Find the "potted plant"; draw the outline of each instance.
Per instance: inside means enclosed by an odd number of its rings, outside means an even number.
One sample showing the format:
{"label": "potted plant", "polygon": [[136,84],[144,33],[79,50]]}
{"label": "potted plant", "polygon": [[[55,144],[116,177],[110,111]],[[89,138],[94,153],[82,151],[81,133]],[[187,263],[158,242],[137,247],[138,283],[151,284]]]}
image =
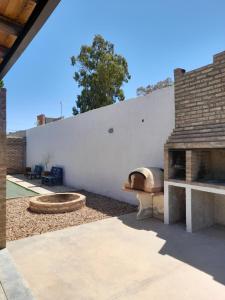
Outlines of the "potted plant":
{"label": "potted plant", "polygon": [[44,166],[44,170],[43,174],[44,176],[48,176],[50,173],[49,167],[50,159],[50,155],[48,152],[44,158],[43,162]]}

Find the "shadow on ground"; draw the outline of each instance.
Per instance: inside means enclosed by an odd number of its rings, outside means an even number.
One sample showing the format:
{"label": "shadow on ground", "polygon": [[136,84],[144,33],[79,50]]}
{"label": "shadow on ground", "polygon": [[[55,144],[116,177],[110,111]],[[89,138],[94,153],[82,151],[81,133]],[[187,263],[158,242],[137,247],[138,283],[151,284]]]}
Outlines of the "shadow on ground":
{"label": "shadow on ground", "polygon": [[187,233],[185,229],[185,225],[180,223],[171,225],[165,225],[160,221],[154,219],[150,219],[139,221],[135,219],[135,213],[117,217],[126,225],[135,229],[155,232],[157,236],[165,241],[165,243],[158,253],[170,256],[204,272],[213,277],[217,281],[224,285],[225,285],[225,227],[218,225],[213,226],[207,229],[202,230],[195,233]]}
{"label": "shadow on ground", "polygon": [[137,206],[132,205],[128,203],[123,202],[104,196],[92,193],[84,190],[77,191],[86,196],[86,205],[87,207],[100,212],[104,214],[105,215],[112,217],[130,213],[137,211]]}

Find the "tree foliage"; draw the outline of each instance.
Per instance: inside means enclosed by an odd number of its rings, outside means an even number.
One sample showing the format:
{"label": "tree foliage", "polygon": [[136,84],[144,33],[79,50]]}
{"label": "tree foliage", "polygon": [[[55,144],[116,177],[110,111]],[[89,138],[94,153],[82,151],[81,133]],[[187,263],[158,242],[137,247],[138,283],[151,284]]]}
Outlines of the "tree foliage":
{"label": "tree foliage", "polygon": [[173,80],[169,77],[164,80],[160,81],[155,84],[146,86],[147,87],[141,87],[137,88],[137,92],[136,90],[137,96],[143,96],[149,94],[155,90],[170,86],[174,85],[173,84]]}
{"label": "tree foliage", "polygon": [[4,87],[4,83],[3,80],[0,80],[0,88],[3,88]]}
{"label": "tree foliage", "polygon": [[87,111],[114,103],[117,101],[123,101],[125,98],[122,88],[123,83],[128,81],[130,77],[128,70],[128,65],[126,59],[122,56],[115,53],[113,44],[106,40],[100,35],[96,35],[91,46],[83,45],[78,56],[73,56],[71,59],[71,64],[77,68],[73,78],[78,83],[78,87],[82,88],[80,95],[77,96],[76,104],[73,108],[73,114],[82,113]]}

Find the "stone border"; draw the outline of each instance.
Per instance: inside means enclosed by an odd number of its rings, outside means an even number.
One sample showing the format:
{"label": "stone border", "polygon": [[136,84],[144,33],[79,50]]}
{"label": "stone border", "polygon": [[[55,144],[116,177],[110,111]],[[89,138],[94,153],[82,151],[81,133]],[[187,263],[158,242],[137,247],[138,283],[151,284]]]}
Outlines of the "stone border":
{"label": "stone border", "polygon": [[42,187],[38,186],[34,184],[33,185],[25,180],[19,179],[13,176],[9,175],[7,175],[7,180],[18,185],[19,186],[36,193],[39,194],[43,194],[41,195],[48,194],[53,194],[54,192],[48,190]]}
{"label": "stone border", "polygon": [[23,175],[17,175],[17,177],[15,176],[7,175],[7,180],[8,180],[14,183],[31,191],[41,195],[53,194],[59,192],[63,192],[61,193],[68,192],[76,192],[76,189],[74,188],[63,185],[59,186],[48,187],[42,186],[40,182],[37,184],[37,180],[28,181],[25,177],[24,179]]}

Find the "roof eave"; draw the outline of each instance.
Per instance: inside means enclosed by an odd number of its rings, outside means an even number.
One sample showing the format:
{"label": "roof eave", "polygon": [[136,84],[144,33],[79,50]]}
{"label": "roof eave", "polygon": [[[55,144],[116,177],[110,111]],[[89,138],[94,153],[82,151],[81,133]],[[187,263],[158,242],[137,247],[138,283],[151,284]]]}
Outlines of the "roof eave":
{"label": "roof eave", "polygon": [[20,56],[32,40],[54,10],[58,4],[59,4],[60,0],[41,0],[37,6],[29,19],[22,32],[17,39],[2,63],[0,66],[0,81],[4,77]]}

